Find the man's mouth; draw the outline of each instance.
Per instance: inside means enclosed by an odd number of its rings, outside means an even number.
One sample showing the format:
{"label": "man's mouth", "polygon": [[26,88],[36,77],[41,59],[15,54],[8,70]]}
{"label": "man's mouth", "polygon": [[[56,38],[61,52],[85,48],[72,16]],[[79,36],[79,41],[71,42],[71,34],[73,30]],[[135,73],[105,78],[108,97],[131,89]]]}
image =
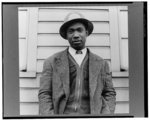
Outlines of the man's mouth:
{"label": "man's mouth", "polygon": [[73,41],[74,44],[80,44],[82,42],[78,40],[79,41]]}

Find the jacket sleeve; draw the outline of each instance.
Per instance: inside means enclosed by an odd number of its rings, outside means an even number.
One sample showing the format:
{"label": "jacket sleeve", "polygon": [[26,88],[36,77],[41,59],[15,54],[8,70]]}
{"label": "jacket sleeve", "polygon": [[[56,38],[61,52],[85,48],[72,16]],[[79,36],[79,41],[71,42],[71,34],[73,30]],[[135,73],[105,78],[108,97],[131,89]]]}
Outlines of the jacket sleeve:
{"label": "jacket sleeve", "polygon": [[39,114],[42,115],[52,115],[54,114],[54,110],[52,96],[52,78],[53,70],[51,65],[48,59],[46,60],[45,61],[43,67],[42,76],[41,74],[40,81],[40,87],[38,96],[39,98]]}
{"label": "jacket sleeve", "polygon": [[116,104],[116,94],[115,90],[113,86],[111,74],[109,66],[107,62],[105,60],[102,72],[102,77],[104,85],[102,93],[102,99],[103,97],[102,102],[103,103],[102,112],[103,114],[114,113]]}

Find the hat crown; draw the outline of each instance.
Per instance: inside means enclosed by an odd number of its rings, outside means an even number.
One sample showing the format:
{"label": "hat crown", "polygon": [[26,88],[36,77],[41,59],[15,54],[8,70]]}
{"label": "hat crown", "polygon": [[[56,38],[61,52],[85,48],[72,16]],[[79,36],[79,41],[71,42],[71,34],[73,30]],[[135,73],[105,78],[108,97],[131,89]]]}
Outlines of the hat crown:
{"label": "hat crown", "polygon": [[73,12],[72,12],[68,14],[67,15],[64,20],[64,22],[60,28],[59,31],[60,35],[65,39],[67,39],[66,35],[67,31],[67,29],[71,24],[79,22],[84,24],[86,28],[88,31],[88,36],[92,33],[93,29],[93,25],[92,22],[84,18],[84,16],[82,14],[75,11]]}
{"label": "hat crown", "polygon": [[66,22],[70,21],[74,19],[84,18],[84,16],[80,13],[76,12],[72,12],[70,13],[65,17],[64,22]]}

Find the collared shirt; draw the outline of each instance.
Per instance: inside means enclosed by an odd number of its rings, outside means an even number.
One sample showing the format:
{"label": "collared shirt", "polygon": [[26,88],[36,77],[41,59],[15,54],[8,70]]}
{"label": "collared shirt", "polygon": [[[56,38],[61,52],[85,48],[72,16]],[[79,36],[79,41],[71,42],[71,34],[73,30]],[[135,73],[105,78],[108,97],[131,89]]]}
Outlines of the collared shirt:
{"label": "collared shirt", "polygon": [[77,49],[76,51],[75,49],[71,47],[70,46],[68,50],[71,55],[75,60],[80,67],[81,65],[81,64],[86,55],[87,51],[87,48],[85,48],[81,50],[82,52],[82,54],[76,54]]}

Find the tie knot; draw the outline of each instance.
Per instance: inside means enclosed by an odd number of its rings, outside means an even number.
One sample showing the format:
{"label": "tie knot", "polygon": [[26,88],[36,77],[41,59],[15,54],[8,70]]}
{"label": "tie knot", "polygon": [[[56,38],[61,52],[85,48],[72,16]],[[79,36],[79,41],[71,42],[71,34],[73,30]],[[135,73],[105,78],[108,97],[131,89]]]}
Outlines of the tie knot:
{"label": "tie knot", "polygon": [[81,50],[77,50],[76,53],[77,54],[82,54],[82,51]]}

